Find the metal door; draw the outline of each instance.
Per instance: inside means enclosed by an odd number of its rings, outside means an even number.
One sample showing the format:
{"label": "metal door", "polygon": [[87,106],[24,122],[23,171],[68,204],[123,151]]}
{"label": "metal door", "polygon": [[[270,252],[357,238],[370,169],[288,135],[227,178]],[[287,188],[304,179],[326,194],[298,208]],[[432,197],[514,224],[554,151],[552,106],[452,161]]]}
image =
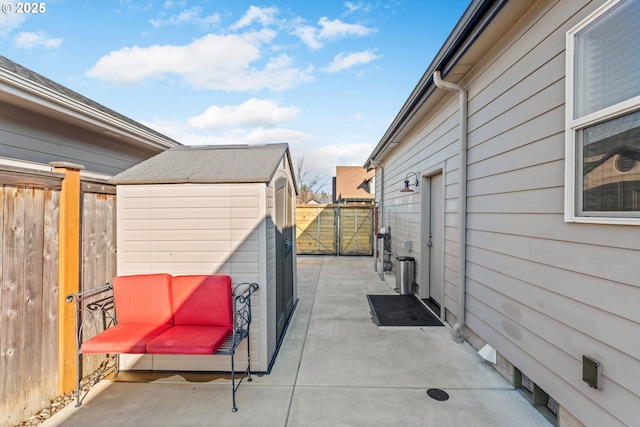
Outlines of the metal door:
{"label": "metal door", "polygon": [[424,178],[422,230],[423,237],[422,252],[422,285],[419,290],[420,298],[431,300],[442,307],[444,295],[444,217],[445,213],[444,206],[444,179],[442,173],[427,177]]}

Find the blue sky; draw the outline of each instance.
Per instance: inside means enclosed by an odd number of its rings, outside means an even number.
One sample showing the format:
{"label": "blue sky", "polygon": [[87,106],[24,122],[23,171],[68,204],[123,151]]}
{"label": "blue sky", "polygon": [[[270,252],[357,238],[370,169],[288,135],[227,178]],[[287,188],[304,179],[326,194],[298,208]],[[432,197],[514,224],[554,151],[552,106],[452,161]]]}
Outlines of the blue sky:
{"label": "blue sky", "polygon": [[13,5],[13,12],[0,14],[0,53],[8,58],[187,145],[288,142],[294,161],[303,158],[309,174],[326,178],[327,185],[337,166],[363,164],[468,6],[470,0],[373,0],[369,1],[299,0],[282,1],[195,0],[57,0],[43,2],[43,13],[18,14],[16,1],[4,0]]}

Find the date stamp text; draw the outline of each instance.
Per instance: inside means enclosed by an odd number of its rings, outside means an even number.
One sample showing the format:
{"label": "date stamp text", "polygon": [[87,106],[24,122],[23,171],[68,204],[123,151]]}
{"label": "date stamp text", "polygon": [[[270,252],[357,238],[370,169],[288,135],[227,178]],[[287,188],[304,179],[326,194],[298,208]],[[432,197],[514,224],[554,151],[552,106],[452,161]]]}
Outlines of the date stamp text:
{"label": "date stamp text", "polygon": [[46,12],[46,2],[26,2],[10,3],[6,3],[2,3],[0,7],[1,12],[7,14],[11,13],[20,14],[42,14]]}

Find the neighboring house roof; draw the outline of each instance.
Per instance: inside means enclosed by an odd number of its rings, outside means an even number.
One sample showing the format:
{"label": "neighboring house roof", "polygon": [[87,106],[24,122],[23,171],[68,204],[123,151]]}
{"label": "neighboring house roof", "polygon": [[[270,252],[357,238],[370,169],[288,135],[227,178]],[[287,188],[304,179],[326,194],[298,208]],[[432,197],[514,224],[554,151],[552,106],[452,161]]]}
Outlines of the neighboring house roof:
{"label": "neighboring house roof", "polygon": [[[439,51],[389,127],[364,164],[364,168],[371,169],[402,141],[411,130],[446,94],[441,90],[436,91],[433,76],[434,71],[441,71],[442,78],[453,83],[461,80],[464,76],[486,53],[486,46],[490,46],[503,36],[504,28],[510,28],[520,7],[519,2],[508,2],[508,0],[472,0],[470,4]],[[476,43],[481,35],[484,40],[483,44]],[[464,55],[464,61],[460,60]]]}
{"label": "neighboring house roof", "polygon": [[335,195],[336,201],[343,200],[372,200],[376,197],[369,192],[369,183],[375,174],[373,170],[368,171],[360,166],[336,166],[336,193]]}
{"label": "neighboring house roof", "polygon": [[0,55],[0,92],[4,95],[2,100],[25,108],[32,109],[48,115],[57,116],[63,115],[68,122],[100,132],[110,132],[123,140],[165,149],[180,145],[180,143],[150,128],[139,123],[55,82]]}
{"label": "neighboring house roof", "polygon": [[284,158],[293,178],[288,143],[256,145],[185,146],[177,147],[161,153],[116,175],[109,182],[116,184],[152,184],[197,183],[266,183],[270,182]]}

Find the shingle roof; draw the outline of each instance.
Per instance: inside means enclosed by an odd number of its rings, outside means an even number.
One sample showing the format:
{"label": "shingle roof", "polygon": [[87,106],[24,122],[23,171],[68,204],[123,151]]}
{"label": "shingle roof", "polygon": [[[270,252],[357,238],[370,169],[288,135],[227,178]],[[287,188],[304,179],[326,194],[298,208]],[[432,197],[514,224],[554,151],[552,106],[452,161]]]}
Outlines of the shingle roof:
{"label": "shingle roof", "polygon": [[288,144],[281,144],[252,145],[198,146],[179,146],[163,152],[113,177],[109,182],[116,184],[209,183],[269,183],[285,155],[289,163]]}
{"label": "shingle roof", "polygon": [[336,200],[362,200],[373,199],[376,197],[366,190],[364,184],[372,179],[374,174],[374,170],[368,171],[360,166],[336,166]]}
{"label": "shingle roof", "polygon": [[38,85],[44,88],[104,114],[115,118],[127,124],[151,134],[174,145],[180,145],[180,143],[144,125],[86,97],[70,89],[47,78],[0,55],[0,68],[8,71],[22,78]]}

